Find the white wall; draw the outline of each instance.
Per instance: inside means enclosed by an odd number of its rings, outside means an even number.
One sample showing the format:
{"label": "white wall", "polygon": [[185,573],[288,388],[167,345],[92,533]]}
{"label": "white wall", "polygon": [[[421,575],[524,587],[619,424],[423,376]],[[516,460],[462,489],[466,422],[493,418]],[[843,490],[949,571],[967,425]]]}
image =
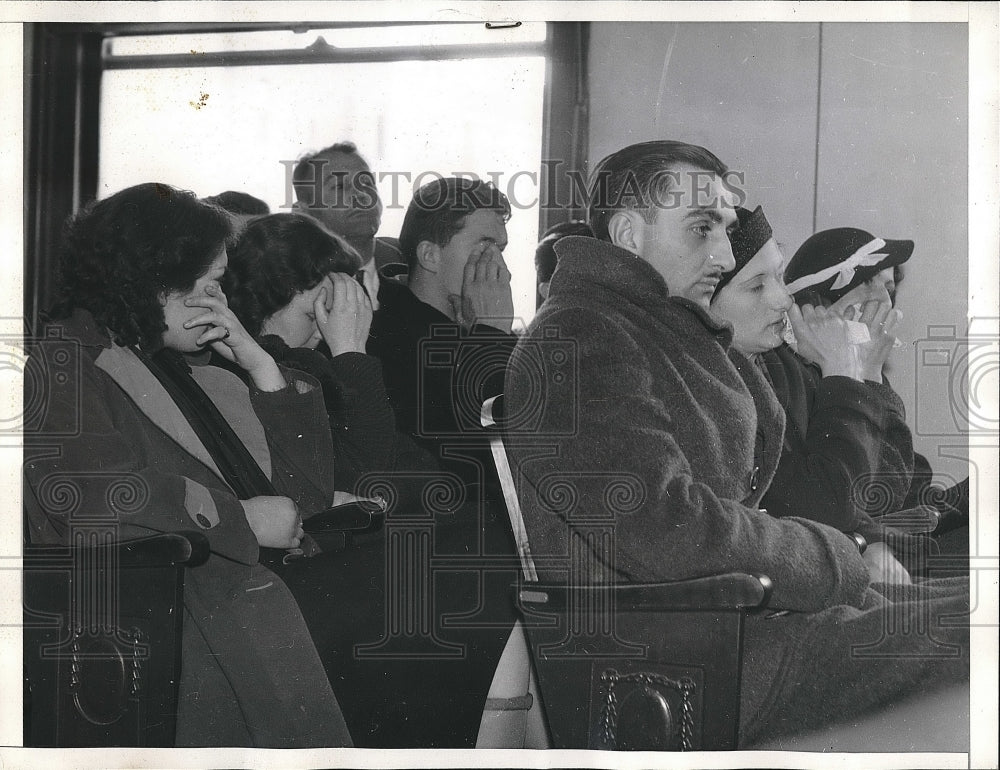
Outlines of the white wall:
{"label": "white wall", "polygon": [[898,335],[909,346],[894,353],[889,377],[905,401],[916,448],[929,459],[935,471],[963,478],[968,471],[957,461],[938,455],[948,447],[962,442],[947,434],[956,397],[948,368],[931,366],[922,360],[929,338],[935,327],[954,327],[958,335],[966,334],[968,307],[968,151],[968,77],[967,30],[963,24],[824,24],[817,230],[850,224],[884,237],[912,239],[916,244],[896,301],[905,315]]}
{"label": "white wall", "polygon": [[[750,202],[762,204],[780,240],[797,245],[811,233],[815,140],[818,45],[818,24],[684,23],[604,24],[592,24],[589,68],[591,105],[590,156],[592,163],[628,143],[660,138],[679,139],[706,146],[732,169],[743,173]],[[664,76],[665,54],[676,28],[676,41]]]}
{"label": "white wall", "polygon": [[939,455],[957,443],[951,406],[956,383],[949,382],[948,369],[923,365],[928,327],[954,327],[960,336],[967,329],[967,101],[968,79],[967,28],[960,24],[703,23],[593,23],[590,33],[590,163],[631,142],[673,137],[709,147],[731,168],[744,173],[749,206],[761,204],[789,256],[813,231],[838,226],[858,226],[883,237],[913,239],[917,244],[897,300],[905,316],[899,336],[908,344],[893,353],[890,378],[906,404],[917,450],[926,455],[937,473],[961,479],[968,473],[960,461]]}

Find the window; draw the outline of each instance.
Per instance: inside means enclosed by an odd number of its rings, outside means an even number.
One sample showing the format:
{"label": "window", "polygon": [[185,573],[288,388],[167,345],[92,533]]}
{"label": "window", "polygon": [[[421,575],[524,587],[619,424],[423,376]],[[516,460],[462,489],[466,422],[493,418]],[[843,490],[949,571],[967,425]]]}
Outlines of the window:
{"label": "window", "polygon": [[353,140],[374,171],[385,208],[380,236],[396,236],[414,188],[438,175],[471,174],[496,181],[512,202],[507,261],[512,271],[515,312],[527,322],[534,313],[534,248],[538,235],[538,178],[542,148],[542,120],[546,65],[546,24],[525,24],[515,28],[489,29],[480,24],[413,24],[312,29],[113,37],[106,40],[101,95],[99,198],[141,181],[160,181],[189,189],[202,197],[231,189],[245,191],[266,201],[273,211],[287,210],[293,199],[289,178],[294,160],[339,140]]}

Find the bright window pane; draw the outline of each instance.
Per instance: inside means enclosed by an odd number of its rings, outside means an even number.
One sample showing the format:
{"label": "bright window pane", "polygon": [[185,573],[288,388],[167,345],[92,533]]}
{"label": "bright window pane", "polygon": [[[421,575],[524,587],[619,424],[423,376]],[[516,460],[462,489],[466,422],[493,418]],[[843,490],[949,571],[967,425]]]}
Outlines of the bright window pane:
{"label": "bright window pane", "polygon": [[538,183],[545,59],[534,57],[444,61],[145,70],[112,70],[103,74],[99,195],[104,196],[136,183],[159,180],[207,196],[230,189],[245,191],[267,201],[273,211],[286,210],[292,199],[290,183],[291,164],[301,156],[340,140],[354,141],[377,175],[385,209],[380,236],[397,236],[414,184],[430,181],[434,173],[446,176],[462,172],[496,180],[512,197],[513,215],[508,225],[509,245],[506,254],[513,277],[515,312],[526,321],[534,314],[534,252],[538,223]]}

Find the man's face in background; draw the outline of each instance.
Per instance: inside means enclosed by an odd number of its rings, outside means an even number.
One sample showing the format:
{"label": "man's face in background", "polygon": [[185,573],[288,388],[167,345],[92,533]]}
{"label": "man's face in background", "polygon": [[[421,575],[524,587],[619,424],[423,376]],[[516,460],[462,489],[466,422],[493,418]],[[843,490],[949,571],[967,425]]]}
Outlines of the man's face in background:
{"label": "man's face in background", "polygon": [[[314,184],[306,184],[296,188],[299,210],[312,216],[333,232],[352,242],[373,239],[380,226],[383,207],[376,188],[374,176],[366,163],[357,153],[343,152],[334,152],[319,156],[312,161],[314,172],[320,181]],[[321,198],[312,199],[314,191],[319,191]]]}

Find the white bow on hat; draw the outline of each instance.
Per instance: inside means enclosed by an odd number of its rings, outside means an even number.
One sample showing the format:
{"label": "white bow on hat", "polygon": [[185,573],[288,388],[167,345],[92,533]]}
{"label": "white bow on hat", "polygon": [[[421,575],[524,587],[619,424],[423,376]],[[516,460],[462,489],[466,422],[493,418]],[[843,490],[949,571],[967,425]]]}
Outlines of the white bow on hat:
{"label": "white bow on hat", "polygon": [[878,251],[886,246],[886,242],[880,238],[876,238],[855,251],[852,255],[841,262],[812,274],[803,276],[786,286],[787,292],[794,294],[808,287],[819,284],[836,274],[837,278],[831,286],[831,290],[837,290],[847,287],[854,279],[856,270],[861,267],[868,267],[876,265],[890,254]]}

